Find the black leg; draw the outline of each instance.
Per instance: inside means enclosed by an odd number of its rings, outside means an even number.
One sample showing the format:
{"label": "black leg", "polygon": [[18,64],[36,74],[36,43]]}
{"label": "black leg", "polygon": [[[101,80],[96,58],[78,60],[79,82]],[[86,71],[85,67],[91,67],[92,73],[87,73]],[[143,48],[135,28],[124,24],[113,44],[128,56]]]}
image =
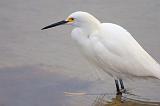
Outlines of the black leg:
{"label": "black leg", "polygon": [[122,93],[120,91],[118,80],[115,80],[116,87],[117,91],[117,95],[121,95]]}
{"label": "black leg", "polygon": [[121,85],[121,89],[125,89],[124,86],[122,79],[119,79],[120,85]]}

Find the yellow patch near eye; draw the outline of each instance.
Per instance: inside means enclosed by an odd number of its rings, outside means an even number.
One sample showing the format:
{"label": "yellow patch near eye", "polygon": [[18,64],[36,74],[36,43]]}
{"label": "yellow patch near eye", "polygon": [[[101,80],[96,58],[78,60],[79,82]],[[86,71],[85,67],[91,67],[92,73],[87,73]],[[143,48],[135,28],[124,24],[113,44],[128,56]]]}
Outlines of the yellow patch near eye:
{"label": "yellow patch near eye", "polygon": [[74,18],[70,18],[69,17],[68,22],[73,22],[74,20]]}

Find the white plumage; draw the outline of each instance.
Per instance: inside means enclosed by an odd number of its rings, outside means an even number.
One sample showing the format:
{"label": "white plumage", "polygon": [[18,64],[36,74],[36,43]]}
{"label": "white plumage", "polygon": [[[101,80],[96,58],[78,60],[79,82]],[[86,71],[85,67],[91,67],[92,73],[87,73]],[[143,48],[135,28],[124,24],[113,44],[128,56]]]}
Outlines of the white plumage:
{"label": "white plumage", "polygon": [[124,85],[122,79],[133,77],[138,77],[142,78],[147,77],[154,77],[160,79],[160,65],[146,52],[132,36],[129,32],[120,26],[110,23],[102,23],[94,17],[88,13],[79,11],[71,14],[67,19],[50,25],[43,28],[41,29],[46,29],[60,25],[65,24],[71,25],[75,27],[72,32],[71,34],[72,38],[75,42],[81,51],[88,60],[95,65],[99,67],[115,79],[115,82],[117,91],[117,95],[124,93],[125,93],[126,89],[125,91]]}
{"label": "white plumage", "polygon": [[75,26],[77,26],[72,32],[72,37],[76,43],[80,48],[80,49],[85,56],[86,56],[88,60],[96,65],[101,68],[110,75],[115,78],[119,78],[123,79],[128,76],[128,77],[132,76],[141,77],[149,76],[159,78],[160,80],[160,67],[158,63],[145,51],[131,35],[129,32],[120,26],[110,23],[101,23],[95,18],[89,14],[85,12],[76,12],[68,16],[75,18],[75,23],[71,24]]}

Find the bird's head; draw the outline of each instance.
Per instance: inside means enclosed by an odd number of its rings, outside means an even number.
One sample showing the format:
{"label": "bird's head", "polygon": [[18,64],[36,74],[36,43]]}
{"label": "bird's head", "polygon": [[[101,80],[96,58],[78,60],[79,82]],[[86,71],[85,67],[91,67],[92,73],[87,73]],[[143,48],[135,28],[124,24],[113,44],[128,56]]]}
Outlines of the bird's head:
{"label": "bird's head", "polygon": [[86,12],[78,11],[79,12],[75,12],[70,15],[64,20],[60,21],[50,25],[43,28],[42,29],[42,30],[54,27],[61,25],[68,24],[66,25],[71,25],[77,27],[89,27],[87,26],[92,27],[94,27],[100,23],[97,19],[90,14]]}

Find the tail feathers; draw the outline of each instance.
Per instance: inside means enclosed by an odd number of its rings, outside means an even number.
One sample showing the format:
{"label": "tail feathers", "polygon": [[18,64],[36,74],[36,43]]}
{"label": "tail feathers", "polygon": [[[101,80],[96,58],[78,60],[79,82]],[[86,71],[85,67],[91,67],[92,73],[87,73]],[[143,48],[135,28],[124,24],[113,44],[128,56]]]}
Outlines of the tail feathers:
{"label": "tail feathers", "polygon": [[160,65],[158,63],[157,66],[155,69],[156,70],[153,70],[154,77],[158,78],[159,80],[160,78]]}

